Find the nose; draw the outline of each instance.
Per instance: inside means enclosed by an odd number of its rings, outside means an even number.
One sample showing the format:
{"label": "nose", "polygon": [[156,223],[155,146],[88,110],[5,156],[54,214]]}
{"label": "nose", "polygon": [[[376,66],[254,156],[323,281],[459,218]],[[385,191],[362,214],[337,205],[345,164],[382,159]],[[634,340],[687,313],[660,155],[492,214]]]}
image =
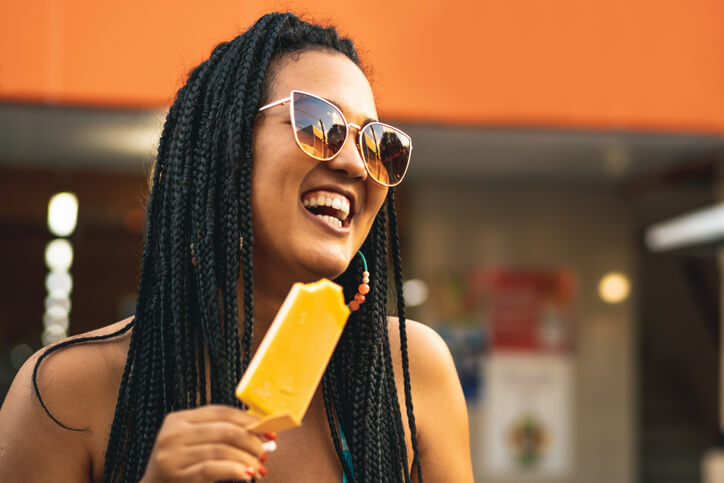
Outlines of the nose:
{"label": "nose", "polygon": [[365,181],[368,175],[357,141],[360,127],[355,124],[350,123],[348,130],[348,134],[344,144],[337,156],[328,162],[328,168],[342,172],[348,177]]}

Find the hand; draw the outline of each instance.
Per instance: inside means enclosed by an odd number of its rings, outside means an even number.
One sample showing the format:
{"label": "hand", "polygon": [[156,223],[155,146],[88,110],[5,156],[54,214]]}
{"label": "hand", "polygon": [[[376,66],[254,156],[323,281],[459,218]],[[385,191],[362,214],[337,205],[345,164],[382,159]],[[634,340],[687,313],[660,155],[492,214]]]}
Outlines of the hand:
{"label": "hand", "polygon": [[207,483],[220,480],[249,480],[254,477],[264,476],[266,472],[263,462],[266,457],[260,437],[245,428],[257,420],[244,411],[232,407],[217,405],[210,405],[192,409],[169,413],[162,424],[153,447],[142,483],[162,483],[171,482],[194,483]]}

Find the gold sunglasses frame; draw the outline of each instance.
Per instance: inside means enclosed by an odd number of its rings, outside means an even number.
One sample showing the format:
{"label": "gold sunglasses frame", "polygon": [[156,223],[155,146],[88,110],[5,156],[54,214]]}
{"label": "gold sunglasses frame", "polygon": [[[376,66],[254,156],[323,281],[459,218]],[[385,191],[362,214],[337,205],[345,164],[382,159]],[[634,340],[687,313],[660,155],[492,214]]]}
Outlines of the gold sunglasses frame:
{"label": "gold sunglasses frame", "polygon": [[[291,104],[289,108],[295,142],[302,152],[312,158],[321,161],[330,161],[340,154],[349,137],[350,126],[356,128],[358,132],[356,144],[366,170],[369,176],[376,182],[387,187],[393,187],[399,185],[403,180],[410,165],[412,150],[412,141],[411,137],[399,129],[388,124],[377,121],[370,122],[362,126],[353,123],[349,123],[340,109],[333,103],[319,96],[306,92],[298,90],[291,90],[289,96],[265,105],[258,109],[258,113],[276,106],[287,103]],[[345,125],[345,136],[344,141],[338,151],[328,158],[323,158],[312,155],[303,148],[299,140],[296,128],[296,121],[294,111],[294,94],[297,93],[317,99],[329,105],[337,111]],[[393,130],[406,138],[409,142],[409,148],[406,165],[404,170],[398,181],[392,184],[383,182],[379,180],[372,174],[366,157],[361,147],[363,130],[375,125],[382,126]]]}

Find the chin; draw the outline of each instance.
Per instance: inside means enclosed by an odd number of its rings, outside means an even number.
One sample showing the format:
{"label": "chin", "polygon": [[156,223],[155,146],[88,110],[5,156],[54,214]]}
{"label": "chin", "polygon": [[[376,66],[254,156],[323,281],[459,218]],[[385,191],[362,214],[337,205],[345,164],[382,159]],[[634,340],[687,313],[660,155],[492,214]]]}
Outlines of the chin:
{"label": "chin", "polygon": [[327,253],[320,256],[313,256],[309,257],[306,269],[313,273],[316,281],[321,278],[326,278],[332,280],[340,276],[347,268],[350,262],[346,257],[337,256],[339,257],[329,256],[331,254]]}

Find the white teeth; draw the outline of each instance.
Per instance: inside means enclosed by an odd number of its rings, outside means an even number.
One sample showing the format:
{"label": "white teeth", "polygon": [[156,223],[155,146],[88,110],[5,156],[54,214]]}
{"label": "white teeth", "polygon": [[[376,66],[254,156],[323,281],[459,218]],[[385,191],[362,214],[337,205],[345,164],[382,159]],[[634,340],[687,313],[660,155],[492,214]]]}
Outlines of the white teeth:
{"label": "white teeth", "polygon": [[325,215],[314,215],[320,218],[328,224],[337,228],[341,228],[342,226],[342,222],[338,219],[331,216]]}
{"label": "white teeth", "polygon": [[333,217],[341,220],[345,220],[349,217],[350,211],[350,202],[346,197],[337,195],[331,196],[325,193],[323,193],[307,198],[303,199],[303,205],[308,208],[323,207],[330,207],[339,212],[337,217]]}
{"label": "white teeth", "polygon": [[348,201],[346,200],[342,200],[340,209],[341,213],[341,218],[344,220],[348,217],[350,209],[350,205]]}

